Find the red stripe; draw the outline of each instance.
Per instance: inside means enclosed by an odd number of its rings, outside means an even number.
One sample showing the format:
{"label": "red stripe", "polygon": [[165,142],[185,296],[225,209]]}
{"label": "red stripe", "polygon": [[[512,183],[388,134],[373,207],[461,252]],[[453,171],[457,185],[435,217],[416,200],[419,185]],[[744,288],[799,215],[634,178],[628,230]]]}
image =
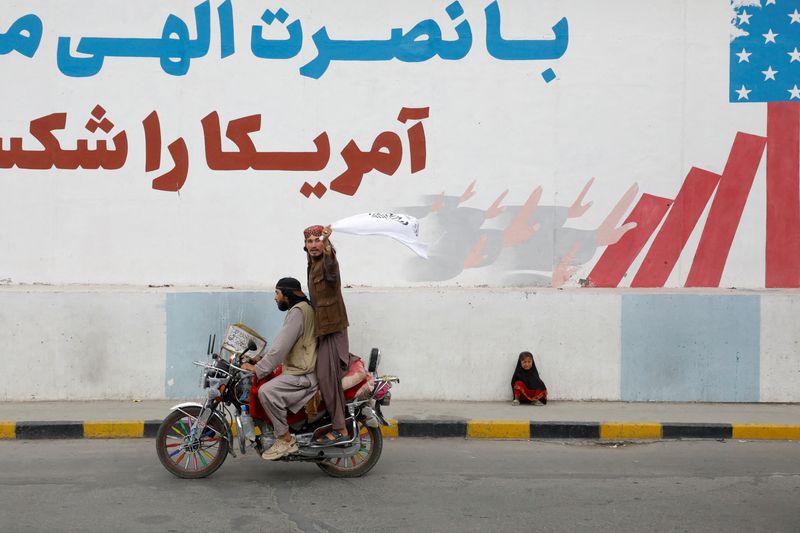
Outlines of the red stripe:
{"label": "red stripe", "polygon": [[660,223],[673,200],[644,193],[624,223],[636,222],[637,226],[628,232],[616,243],[608,247],[595,265],[588,277],[589,287],[617,287],[631,265]]}
{"label": "red stripe", "polygon": [[720,179],[718,174],[693,167],[689,172],[664,222],[631,284],[631,287],[663,287],[666,282]]}
{"label": "red stripe", "polygon": [[736,137],[709,212],[685,286],[690,287],[718,287],[730,249],[734,237],[759,164],[766,144],[766,138],[739,132]]}
{"label": "red stripe", "polygon": [[800,104],[793,102],[769,102],[768,107],[767,130],[767,142],[766,239],[765,262],[765,287],[776,287],[795,288],[800,287]]}

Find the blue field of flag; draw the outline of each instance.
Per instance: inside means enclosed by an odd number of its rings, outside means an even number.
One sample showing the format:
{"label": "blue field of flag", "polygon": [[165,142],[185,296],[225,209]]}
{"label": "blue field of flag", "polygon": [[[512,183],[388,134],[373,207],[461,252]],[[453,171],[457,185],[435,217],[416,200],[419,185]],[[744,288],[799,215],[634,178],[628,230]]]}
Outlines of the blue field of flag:
{"label": "blue field of flag", "polygon": [[735,31],[730,44],[730,82],[729,97],[731,102],[753,102],[800,101],[800,0],[778,0],[744,1],[733,1],[736,17],[734,21]]}

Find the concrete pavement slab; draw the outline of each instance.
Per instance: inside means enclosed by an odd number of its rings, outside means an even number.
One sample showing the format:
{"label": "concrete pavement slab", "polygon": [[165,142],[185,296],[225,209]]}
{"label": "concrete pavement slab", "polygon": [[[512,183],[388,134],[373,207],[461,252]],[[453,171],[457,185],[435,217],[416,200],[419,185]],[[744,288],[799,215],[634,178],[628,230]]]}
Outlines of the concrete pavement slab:
{"label": "concrete pavement slab", "polygon": [[[384,413],[392,418],[443,420],[463,419],[470,420],[515,420],[597,422],[659,422],[753,424],[800,424],[800,404],[746,403],[579,402],[551,401],[545,406],[511,406],[509,402],[452,402],[433,400],[425,401],[393,400],[391,405],[384,408]],[[78,401],[56,402],[0,402],[0,421],[137,420],[155,420],[165,418],[171,407],[184,400],[145,400],[141,401]]]}

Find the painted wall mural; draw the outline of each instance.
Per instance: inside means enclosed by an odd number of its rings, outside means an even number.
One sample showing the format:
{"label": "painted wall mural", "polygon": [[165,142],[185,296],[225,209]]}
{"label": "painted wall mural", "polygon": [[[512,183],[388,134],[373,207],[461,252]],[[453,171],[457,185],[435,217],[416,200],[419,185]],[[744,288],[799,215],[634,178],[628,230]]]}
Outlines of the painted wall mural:
{"label": "painted wall mural", "polygon": [[686,281],[685,287],[718,287],[745,204],[750,200],[750,192],[762,157],[766,157],[766,214],[765,287],[800,287],[800,99],[800,90],[797,85],[800,80],[800,2],[767,0],[762,7],[761,2],[735,1],[734,27],[730,42],[730,102],[767,102],[766,119],[766,137],[738,131],[721,175],[692,166],[674,199],[643,195],[625,223],[637,223],[637,228],[605,252],[588,276],[592,286],[616,287],[632,261],[652,235],[656,235],[631,283],[631,287],[662,287],[704,210],[710,206]]}
{"label": "painted wall mural", "polygon": [[[302,273],[302,255],[277,263],[275,253],[297,250],[301,227],[370,211],[394,211],[416,216],[431,253],[426,261],[397,246],[362,237],[336,237],[350,284],[371,286],[464,285],[612,288],[744,287],[800,288],[800,0],[720,0],[706,4],[621,1],[601,6],[589,1],[444,1],[415,6],[355,0],[322,7],[299,1],[246,3],[229,0],[196,3],[67,1],[10,1],[0,11],[0,95],[7,104],[0,117],[0,189],[7,205],[2,214],[0,277],[3,283],[263,286],[289,271]],[[226,250],[212,262],[210,250]]]}
{"label": "painted wall mural", "polygon": [[[502,205],[509,191],[504,190],[486,210],[460,206],[475,194],[475,181],[459,196],[434,195],[422,199],[428,205],[399,207],[398,211],[406,212],[418,218],[427,230],[426,236],[430,244],[428,259],[415,258],[410,261],[408,270],[412,281],[441,281],[456,277],[465,269],[488,269],[487,277],[501,277],[505,286],[534,286],[549,285],[560,287],[570,279],[577,269],[571,265],[587,263],[599,247],[616,243],[626,232],[636,227],[635,221],[616,226],[635,198],[639,187],[635,184],[629,189],[599,226],[592,231],[566,227],[567,221],[580,217],[592,206],[592,202],[582,203],[595,179],[590,179],[570,207],[538,205],[544,190],[537,186],[523,205]],[[552,277],[540,274],[552,272]]]}

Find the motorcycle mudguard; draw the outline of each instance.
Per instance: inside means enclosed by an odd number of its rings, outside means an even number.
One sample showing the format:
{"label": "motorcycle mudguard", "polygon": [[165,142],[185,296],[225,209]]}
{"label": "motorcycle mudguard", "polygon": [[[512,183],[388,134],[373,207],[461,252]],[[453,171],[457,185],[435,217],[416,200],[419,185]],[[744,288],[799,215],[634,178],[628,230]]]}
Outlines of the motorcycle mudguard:
{"label": "motorcycle mudguard", "polygon": [[[229,452],[235,457],[237,456],[233,450],[233,439],[231,429],[223,416],[215,410],[213,411],[212,416],[217,418],[225,429],[226,431],[225,437],[231,445],[228,448]],[[196,402],[183,402],[172,407],[169,411],[179,411],[188,416],[193,416],[185,411],[185,407],[196,407],[202,410],[203,405]]]}

